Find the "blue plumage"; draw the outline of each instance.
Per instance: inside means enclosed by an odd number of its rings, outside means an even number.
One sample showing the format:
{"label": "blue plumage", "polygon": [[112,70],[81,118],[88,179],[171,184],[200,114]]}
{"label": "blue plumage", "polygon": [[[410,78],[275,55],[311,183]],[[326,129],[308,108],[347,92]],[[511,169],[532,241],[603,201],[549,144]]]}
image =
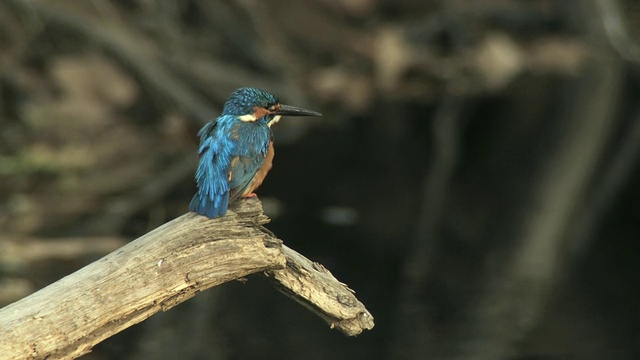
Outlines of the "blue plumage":
{"label": "blue plumage", "polygon": [[225,215],[228,205],[240,197],[246,196],[259,186],[271,167],[271,161],[273,157],[273,134],[270,127],[284,115],[311,116],[320,116],[320,113],[280,104],[276,97],[264,91],[253,88],[240,88],[231,94],[224,106],[222,115],[215,120],[206,124],[198,133],[200,140],[199,154],[200,158],[195,177],[198,189],[191,202],[188,210],[213,218]]}

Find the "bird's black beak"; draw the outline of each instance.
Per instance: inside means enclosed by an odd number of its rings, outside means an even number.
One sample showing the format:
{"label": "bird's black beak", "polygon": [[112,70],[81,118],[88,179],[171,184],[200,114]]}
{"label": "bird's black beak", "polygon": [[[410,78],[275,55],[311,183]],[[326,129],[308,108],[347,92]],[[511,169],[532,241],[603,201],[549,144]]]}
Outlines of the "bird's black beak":
{"label": "bird's black beak", "polygon": [[293,106],[281,104],[280,108],[271,113],[274,115],[289,116],[322,116],[321,113]]}

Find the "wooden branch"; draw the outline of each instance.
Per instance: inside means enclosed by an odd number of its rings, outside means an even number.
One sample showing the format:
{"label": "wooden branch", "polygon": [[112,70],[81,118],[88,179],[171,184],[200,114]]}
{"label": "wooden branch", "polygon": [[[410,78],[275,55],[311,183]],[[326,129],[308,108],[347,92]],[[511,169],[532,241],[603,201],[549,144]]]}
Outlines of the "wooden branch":
{"label": "wooden branch", "polygon": [[208,288],[255,273],[265,271],[277,282],[278,287],[319,315],[336,328],[348,335],[354,335],[373,327],[373,317],[346,286],[340,283],[324,268],[287,248],[261,225],[269,221],[263,214],[259,199],[242,200],[226,217],[211,220],[193,213],[186,214],[154,230],[93,263],[35,293],[0,310],[0,354],[7,359],[41,358],[54,359],[75,358],[88,352],[101,341],[147,318],[160,310],[167,310]]}
{"label": "wooden branch", "polygon": [[286,268],[281,270],[269,270],[265,274],[274,280],[274,283],[278,289],[324,319],[331,327],[339,330],[350,337],[360,334],[364,329],[371,330],[374,326],[374,320],[372,315],[367,311],[365,307],[355,296],[353,291],[344,284],[340,282],[322,265],[311,261],[295,251],[283,245],[282,249],[286,260]]}

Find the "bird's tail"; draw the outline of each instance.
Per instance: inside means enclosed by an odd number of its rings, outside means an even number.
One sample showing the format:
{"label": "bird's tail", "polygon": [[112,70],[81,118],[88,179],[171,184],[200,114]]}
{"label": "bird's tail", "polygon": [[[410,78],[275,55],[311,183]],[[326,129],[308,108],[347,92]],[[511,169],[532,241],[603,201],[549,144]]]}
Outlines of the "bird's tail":
{"label": "bird's tail", "polygon": [[207,196],[202,197],[198,191],[193,197],[191,201],[189,206],[189,210],[208,217],[213,218],[224,216],[228,207],[229,201],[229,197],[228,192],[220,198],[215,199],[211,199]]}

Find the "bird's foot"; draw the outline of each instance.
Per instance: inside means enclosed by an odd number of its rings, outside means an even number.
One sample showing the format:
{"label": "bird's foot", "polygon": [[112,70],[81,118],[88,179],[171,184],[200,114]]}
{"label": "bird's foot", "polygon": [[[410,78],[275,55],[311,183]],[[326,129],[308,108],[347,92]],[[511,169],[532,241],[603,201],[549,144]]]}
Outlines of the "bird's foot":
{"label": "bird's foot", "polygon": [[246,198],[250,198],[258,196],[256,195],[258,194],[252,192],[244,196]]}

